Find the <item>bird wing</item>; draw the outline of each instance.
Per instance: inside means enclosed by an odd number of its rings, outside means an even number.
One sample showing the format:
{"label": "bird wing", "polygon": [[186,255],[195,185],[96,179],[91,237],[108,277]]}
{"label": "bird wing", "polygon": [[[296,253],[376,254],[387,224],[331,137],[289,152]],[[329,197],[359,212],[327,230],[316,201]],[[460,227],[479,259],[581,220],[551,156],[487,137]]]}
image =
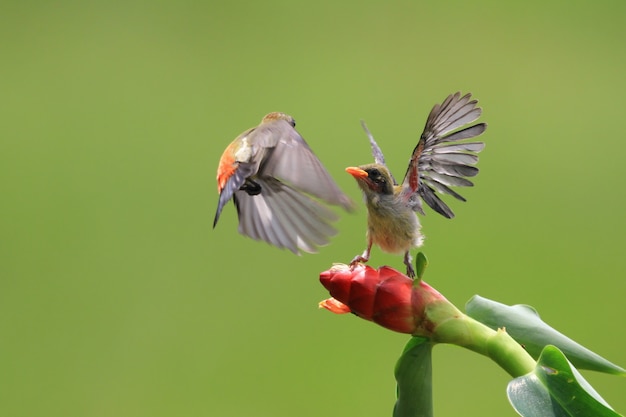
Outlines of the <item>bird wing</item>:
{"label": "bird wing", "polygon": [[251,143],[259,147],[261,152],[265,152],[265,157],[257,160],[262,161],[259,167],[257,177],[276,177],[288,183],[296,189],[316,197],[328,203],[341,206],[347,210],[353,210],[353,203],[339,188],[325,168],[299,133],[287,122],[283,120],[274,120],[262,124],[250,134]]}
{"label": "bird wing", "polygon": [[403,195],[407,198],[407,202],[417,211],[422,211],[417,194],[433,209],[447,218],[454,218],[454,213],[439,197],[436,192],[451,195],[457,199],[465,201],[462,196],[449,187],[453,186],[473,186],[472,182],[466,178],[476,176],[479,170],[474,165],[478,160],[477,154],[485,147],[483,142],[461,142],[484,133],[487,125],[482,123],[456,130],[478,119],[483,110],[476,106],[477,100],[471,100],[471,93],[462,96],[459,92],[447,97],[443,103],[435,105],[428,116],[425,128],[413,153],[403,183]]}
{"label": "bird wing", "polygon": [[374,156],[375,163],[385,166],[389,172],[394,185],[397,185],[397,182],[387,167],[384,156],[381,149],[375,140],[373,136],[366,125],[365,121],[361,120],[361,125],[369,139],[372,150],[373,158]]}
{"label": "bird wing", "polygon": [[260,177],[256,180],[264,191],[258,195],[250,196],[244,191],[236,190],[234,196],[234,201],[237,208],[239,220],[239,232],[254,239],[265,241],[279,248],[285,248],[297,254],[301,251],[312,253],[317,252],[316,247],[327,244],[330,237],[336,234],[336,230],[330,223],[338,219],[334,212],[322,204],[290,186],[272,177]]}

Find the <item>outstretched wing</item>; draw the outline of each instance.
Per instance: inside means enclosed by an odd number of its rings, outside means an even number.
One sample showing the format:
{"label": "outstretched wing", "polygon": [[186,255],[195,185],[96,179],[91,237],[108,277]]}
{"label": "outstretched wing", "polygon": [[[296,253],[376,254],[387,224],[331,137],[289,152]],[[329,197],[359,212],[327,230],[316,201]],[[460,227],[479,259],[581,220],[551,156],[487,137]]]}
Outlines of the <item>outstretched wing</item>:
{"label": "outstretched wing", "polygon": [[257,177],[275,177],[289,184],[294,188],[318,198],[327,203],[341,206],[347,210],[353,210],[353,202],[339,188],[318,158],[295,128],[284,120],[275,120],[261,125],[251,134],[251,141],[260,147],[264,148],[265,155],[257,173]]}
{"label": "outstretched wing", "polygon": [[336,229],[330,224],[337,220],[337,215],[326,206],[284,183],[272,177],[264,177],[257,180],[263,191],[259,195],[250,196],[244,191],[236,191],[234,197],[239,219],[239,232],[257,240],[262,240],[282,249],[287,249],[298,255],[302,251],[312,253],[317,252],[317,247],[328,244],[330,237],[336,234]]}
{"label": "outstretched wing", "polygon": [[[375,163],[382,165],[386,167],[385,159],[381,149],[375,140],[373,136],[366,125],[365,121],[361,120],[361,124],[370,142]],[[389,170],[389,172],[394,185],[397,185],[397,182],[393,176]]]}
{"label": "outstretched wing", "polygon": [[462,202],[466,200],[450,187],[454,186],[465,187],[474,185],[467,177],[477,176],[479,170],[474,166],[478,160],[477,154],[485,147],[483,142],[462,142],[484,133],[487,125],[482,123],[456,130],[477,120],[482,113],[482,109],[476,106],[478,100],[471,100],[471,93],[462,96],[459,92],[447,97],[442,104],[435,105],[430,113],[424,130],[410,160],[409,166],[403,182],[403,193],[416,211],[421,211],[421,205],[415,194],[420,196],[431,208],[447,218],[454,218],[454,213],[439,197],[436,192],[451,195]]}

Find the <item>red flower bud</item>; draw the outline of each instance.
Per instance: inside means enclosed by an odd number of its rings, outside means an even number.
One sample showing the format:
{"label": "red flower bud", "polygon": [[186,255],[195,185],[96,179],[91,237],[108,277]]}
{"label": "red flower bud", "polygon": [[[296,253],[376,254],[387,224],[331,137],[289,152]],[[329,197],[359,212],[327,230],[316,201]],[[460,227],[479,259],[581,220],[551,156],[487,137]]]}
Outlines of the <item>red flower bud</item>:
{"label": "red flower bud", "polygon": [[320,274],[320,281],[329,292],[333,298],[321,302],[319,306],[339,314],[351,311],[360,317],[374,322],[391,330],[403,333],[429,336],[434,326],[426,316],[425,308],[434,302],[443,300],[448,303],[443,296],[423,281],[415,281],[395,269],[385,266],[376,270],[370,267],[359,264],[352,268],[346,265],[338,264]]}

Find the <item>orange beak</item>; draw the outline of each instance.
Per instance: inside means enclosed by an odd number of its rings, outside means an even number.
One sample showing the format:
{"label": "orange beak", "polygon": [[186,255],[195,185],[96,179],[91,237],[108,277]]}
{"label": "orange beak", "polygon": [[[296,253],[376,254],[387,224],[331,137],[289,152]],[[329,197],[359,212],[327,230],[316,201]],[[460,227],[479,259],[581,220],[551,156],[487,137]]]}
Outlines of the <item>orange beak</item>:
{"label": "orange beak", "polygon": [[350,174],[356,179],[363,179],[368,177],[368,173],[365,171],[357,167],[349,167],[344,170]]}

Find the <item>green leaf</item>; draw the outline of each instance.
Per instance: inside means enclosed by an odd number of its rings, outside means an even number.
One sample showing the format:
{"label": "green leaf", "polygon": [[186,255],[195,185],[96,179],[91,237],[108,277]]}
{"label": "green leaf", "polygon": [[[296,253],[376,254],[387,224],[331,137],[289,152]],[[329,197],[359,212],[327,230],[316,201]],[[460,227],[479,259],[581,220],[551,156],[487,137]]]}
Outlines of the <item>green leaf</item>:
{"label": "green leaf", "polygon": [[427,266],[428,266],[428,262],[427,258],[423,252],[419,252],[416,257],[415,261],[416,267],[415,272],[416,270],[416,275],[417,279],[416,282],[420,280],[422,280],[424,274]]}
{"label": "green leaf", "polygon": [[613,411],[610,407],[578,372],[559,349],[553,346],[546,346],[541,355],[534,371],[526,376],[516,378],[510,382],[507,388],[507,395],[514,409],[523,417],[616,417],[620,415]]}
{"label": "green leaf", "polygon": [[410,339],[396,365],[395,372],[395,376],[397,383],[397,400],[394,407],[393,414],[394,417],[433,417],[432,390],[432,344],[428,339],[420,337],[414,337]]}
{"label": "green leaf", "polygon": [[586,369],[613,374],[626,375],[626,370],[612,363],[557,331],[541,320],[536,310],[530,306],[524,305],[508,306],[476,295],[470,299],[466,305],[467,314],[478,321],[494,329],[504,327],[509,334],[528,351],[533,358],[537,359],[546,345],[555,345],[562,351],[575,366],[581,369]]}

